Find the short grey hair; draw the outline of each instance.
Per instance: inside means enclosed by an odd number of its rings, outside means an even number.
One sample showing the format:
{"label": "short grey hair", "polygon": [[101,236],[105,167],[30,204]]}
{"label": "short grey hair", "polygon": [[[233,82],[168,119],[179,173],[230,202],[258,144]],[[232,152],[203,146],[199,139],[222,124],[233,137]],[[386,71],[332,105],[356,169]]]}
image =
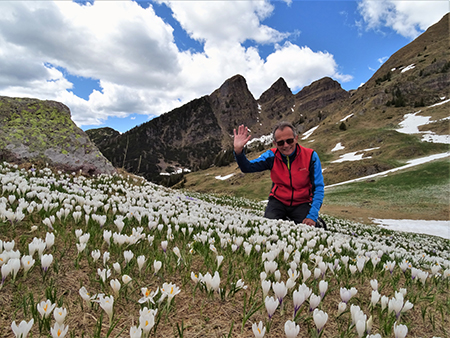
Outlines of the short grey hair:
{"label": "short grey hair", "polygon": [[283,130],[287,127],[289,127],[293,132],[294,139],[297,135],[297,132],[294,126],[289,122],[285,121],[280,121],[282,122],[279,122],[274,126],[272,135],[273,139],[274,142],[275,140],[275,132],[278,130]]}

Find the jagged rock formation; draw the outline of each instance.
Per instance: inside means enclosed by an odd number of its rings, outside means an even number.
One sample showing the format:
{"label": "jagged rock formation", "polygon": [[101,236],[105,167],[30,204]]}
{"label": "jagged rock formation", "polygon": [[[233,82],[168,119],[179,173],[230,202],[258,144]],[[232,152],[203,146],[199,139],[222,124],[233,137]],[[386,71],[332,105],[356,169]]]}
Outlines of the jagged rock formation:
{"label": "jagged rock formation", "polygon": [[74,124],[70,117],[70,109],[61,103],[53,101],[44,101],[27,98],[12,98],[0,96],[0,159],[15,163],[31,162],[36,163],[47,163],[59,169],[66,171],[81,171],[87,174],[115,173],[115,169],[111,164],[101,153],[95,145],[83,131]]}

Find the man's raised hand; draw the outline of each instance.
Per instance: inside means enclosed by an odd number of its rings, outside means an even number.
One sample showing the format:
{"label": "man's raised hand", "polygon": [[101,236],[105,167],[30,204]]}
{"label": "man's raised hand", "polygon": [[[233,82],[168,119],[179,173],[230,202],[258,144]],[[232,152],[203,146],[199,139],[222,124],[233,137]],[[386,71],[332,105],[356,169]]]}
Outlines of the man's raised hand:
{"label": "man's raised hand", "polygon": [[251,137],[252,136],[248,134],[248,128],[243,125],[239,125],[237,133],[235,128],[234,130],[234,150],[237,155],[241,154],[243,150],[244,147],[250,139]]}

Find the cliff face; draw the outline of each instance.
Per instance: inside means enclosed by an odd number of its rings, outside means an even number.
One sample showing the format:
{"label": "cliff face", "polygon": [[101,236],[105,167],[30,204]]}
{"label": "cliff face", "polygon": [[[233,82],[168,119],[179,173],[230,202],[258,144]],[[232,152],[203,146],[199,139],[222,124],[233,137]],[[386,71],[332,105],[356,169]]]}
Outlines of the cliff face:
{"label": "cliff face", "polygon": [[58,102],[24,98],[16,98],[0,97],[0,159],[16,163],[31,162],[47,163],[66,171],[81,171],[87,174],[114,173],[115,169],[90,140],[86,133],[77,127],[70,118],[70,111],[68,107]]}

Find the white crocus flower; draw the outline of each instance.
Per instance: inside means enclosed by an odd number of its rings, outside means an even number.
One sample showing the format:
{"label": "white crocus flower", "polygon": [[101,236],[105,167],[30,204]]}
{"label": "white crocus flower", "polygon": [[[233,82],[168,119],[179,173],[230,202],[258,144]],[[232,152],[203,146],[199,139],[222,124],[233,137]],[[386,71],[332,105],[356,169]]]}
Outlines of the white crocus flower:
{"label": "white crocus flower", "polygon": [[217,267],[218,269],[221,265],[223,261],[224,257],[225,256],[219,255],[217,257],[216,255]]}
{"label": "white crocus flower", "polygon": [[287,288],[284,282],[283,281],[281,282],[276,282],[272,284],[272,288],[280,304],[282,304],[283,300],[287,293]]}
{"label": "white crocus flower", "polygon": [[151,291],[151,290],[145,287],[144,287],[140,289],[143,295],[143,297],[137,301],[142,304],[150,301],[150,302],[154,304],[154,302],[153,297],[158,293],[159,289],[159,288],[155,291]]}
{"label": "white crocus flower", "polygon": [[31,255],[23,255],[21,259],[22,266],[24,270],[25,275],[33,265],[34,265],[35,261]]}
{"label": "white crocus flower", "polygon": [[317,309],[315,309],[313,313],[313,319],[317,329],[319,333],[321,332],[328,319],[328,314],[325,312],[321,310]]}
{"label": "white crocus flower", "polygon": [[124,274],[122,277],[122,281],[124,285],[128,285],[132,282],[132,278],[128,275]]}
{"label": "white crocus flower", "polygon": [[161,268],[162,266],[162,262],[160,261],[154,260],[153,266],[155,271],[154,274],[157,274]]}
{"label": "white crocus flower", "polygon": [[123,252],[125,263],[128,264],[134,256],[134,254],[131,250],[127,250]]}
{"label": "white crocus flower", "polygon": [[319,290],[321,298],[323,298],[328,289],[328,282],[327,282],[323,280],[322,279],[319,283]]}
{"label": "white crocus flower", "polygon": [[253,333],[255,337],[256,338],[263,338],[265,334],[266,330],[267,329],[263,326],[263,322],[261,321],[260,320],[259,324],[253,323],[252,328]]}
{"label": "white crocus flower", "polygon": [[169,283],[163,283],[163,285],[161,289],[162,293],[162,298],[160,299],[164,299],[167,295],[169,305],[173,297],[181,292],[181,290],[175,284]]}
{"label": "white crocus flower", "polygon": [[265,305],[269,318],[270,319],[271,319],[277,308],[279,304],[279,302],[277,298],[267,296],[265,299]]}
{"label": "white crocus flower", "polygon": [[167,239],[166,241],[161,241],[161,247],[164,253],[166,252],[168,244],[168,243]]}
{"label": "white crocus flower", "polygon": [[309,301],[310,307],[310,311],[312,311],[320,304],[321,298],[320,296],[313,294],[311,294]]}
{"label": "white crocus flower", "polygon": [[28,335],[34,323],[34,319],[32,318],[28,323],[24,320],[21,321],[17,327],[17,325],[15,321],[14,320],[11,326],[11,327],[16,338],[26,338]]}
{"label": "white crocus flower", "polygon": [[145,256],[143,255],[141,255],[137,257],[137,260],[139,272],[141,272],[142,269],[147,260]]}
{"label": "white crocus flower", "polygon": [[56,322],[60,324],[63,324],[67,314],[67,310],[68,309],[64,308],[55,307],[55,308],[53,312],[54,317]]}
{"label": "white crocus flower", "polygon": [[52,336],[52,338],[61,338],[65,337],[67,333],[69,328],[68,326],[61,323],[56,322],[52,328],[51,327],[50,332]]}
{"label": "white crocus flower", "polygon": [[303,292],[296,290],[293,293],[294,314],[294,317],[304,302],[305,300],[305,296],[304,292]]}
{"label": "white crocus flower", "polygon": [[408,332],[408,327],[405,325],[400,324],[398,326],[396,321],[394,324],[394,332],[395,338],[405,338]]}
{"label": "white crocus flower", "polygon": [[37,309],[41,316],[41,318],[48,318],[51,313],[56,306],[56,304],[52,304],[50,300],[46,300],[48,301],[42,301],[38,304],[37,305]]}
{"label": "white crocus flower", "polygon": [[50,233],[48,232],[47,231],[45,240],[46,246],[46,248],[49,249],[53,246],[55,241],[55,237],[54,233]]}
{"label": "white crocus flower", "polygon": [[46,272],[53,261],[53,255],[51,254],[43,254],[41,258],[41,266],[44,271],[45,272]]}
{"label": "white crocus flower", "polygon": [[373,307],[377,304],[381,297],[381,296],[377,290],[372,290],[371,297],[371,304]]}
{"label": "white crocus flower", "polygon": [[295,338],[297,337],[301,327],[294,322],[289,320],[285,323],[285,333],[287,338]]}
{"label": "white crocus flower", "polygon": [[106,279],[110,277],[111,273],[110,269],[102,269],[98,268],[97,272],[100,278],[103,282],[104,284],[106,281]]}
{"label": "white crocus flower", "polygon": [[107,251],[106,250],[103,254],[103,265],[105,266],[108,261],[109,261],[110,257],[110,253]]}
{"label": "white crocus flower", "polygon": [[94,262],[95,262],[99,259],[101,255],[100,250],[97,249],[91,252],[91,257],[92,257]]}
{"label": "white crocus flower", "polygon": [[346,310],[347,304],[344,302],[340,302],[338,305],[338,311],[337,315],[339,316],[341,314]]}
{"label": "white crocus flower", "polygon": [[130,328],[130,338],[141,338],[142,334],[142,329],[139,327],[133,326],[131,327]]}
{"label": "white crocus flower", "polygon": [[118,274],[121,274],[121,268],[120,263],[116,262],[114,264],[113,262],[113,267],[114,271]]}
{"label": "white crocus flower", "polygon": [[120,288],[121,288],[121,285],[118,279],[113,279],[111,280],[110,281],[110,285],[113,290],[114,294],[117,296],[118,296]]}
{"label": "white crocus flower", "polygon": [[106,296],[100,295],[97,301],[102,309],[106,312],[111,322],[113,315],[114,296]]}
{"label": "white crocus flower", "polygon": [[268,294],[270,290],[271,286],[271,281],[267,280],[263,280],[262,282],[261,280],[261,285],[263,292],[263,298],[267,297]]}

